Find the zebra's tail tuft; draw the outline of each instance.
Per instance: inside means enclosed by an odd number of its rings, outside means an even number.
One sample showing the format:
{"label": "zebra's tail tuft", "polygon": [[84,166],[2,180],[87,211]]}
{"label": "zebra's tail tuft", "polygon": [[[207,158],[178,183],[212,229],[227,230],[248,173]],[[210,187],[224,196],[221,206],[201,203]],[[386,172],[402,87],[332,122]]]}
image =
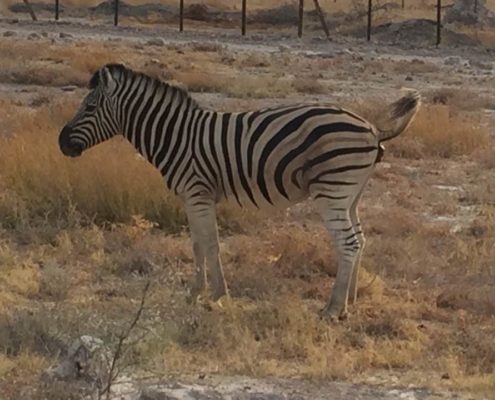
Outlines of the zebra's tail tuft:
{"label": "zebra's tail tuft", "polygon": [[415,90],[408,89],[408,93],[398,100],[390,105],[387,110],[387,117],[384,124],[379,124],[377,127],[377,137],[380,142],[389,140],[397,136],[407,128],[413,119],[419,108],[421,102],[419,93]]}

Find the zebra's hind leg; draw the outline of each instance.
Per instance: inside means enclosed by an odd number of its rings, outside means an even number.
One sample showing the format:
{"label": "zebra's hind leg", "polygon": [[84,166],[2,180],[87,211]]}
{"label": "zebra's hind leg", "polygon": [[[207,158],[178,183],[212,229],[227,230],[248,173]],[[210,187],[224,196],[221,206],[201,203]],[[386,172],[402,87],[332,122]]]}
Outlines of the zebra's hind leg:
{"label": "zebra's hind leg", "polygon": [[359,271],[361,260],[361,256],[363,252],[365,245],[365,238],[361,228],[357,207],[358,202],[361,196],[362,191],[356,198],[353,203],[350,209],[350,216],[352,224],[355,230],[355,236],[359,243],[359,248],[356,254],[351,279],[348,299],[350,304],[354,304],[357,300],[358,284]]}
{"label": "zebra's hind leg", "polygon": [[[227,286],[225,280],[222,265],[219,256],[219,249],[218,232],[216,218],[216,210],[215,203],[211,198],[196,197],[186,200],[186,210],[193,240],[193,246],[197,246],[197,255],[203,255],[209,268],[213,300],[215,301],[228,294]],[[205,276],[205,271],[198,270],[198,278],[200,285]]]}
{"label": "zebra's hind leg", "polygon": [[360,250],[360,243],[356,236],[356,228],[353,223],[350,213],[350,209],[349,202],[342,198],[335,199],[326,194],[320,193],[313,196],[325,225],[331,237],[335,247],[338,259],[338,267],[336,280],[329,301],[321,313],[322,317],[329,319],[333,321],[347,317],[347,307],[350,284],[353,276],[353,271],[358,254]]}

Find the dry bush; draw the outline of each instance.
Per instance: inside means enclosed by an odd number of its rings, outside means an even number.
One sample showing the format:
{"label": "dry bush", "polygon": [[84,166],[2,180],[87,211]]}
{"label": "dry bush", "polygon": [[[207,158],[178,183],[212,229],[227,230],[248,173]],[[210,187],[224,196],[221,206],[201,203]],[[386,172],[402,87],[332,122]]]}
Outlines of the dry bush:
{"label": "dry bush", "polygon": [[[423,104],[420,108],[409,129],[398,138],[386,143],[385,147],[395,155],[410,158],[438,157],[447,158],[470,154],[487,146],[489,138],[485,128],[476,117],[463,115],[452,111],[449,106],[439,105],[429,105]],[[383,107],[377,109],[373,102],[361,100],[356,103],[350,105],[348,109],[355,110],[359,114],[373,123],[379,123],[385,116]]]}
{"label": "dry bush", "polygon": [[485,108],[495,108],[495,100],[489,98],[479,93],[468,88],[459,89],[457,88],[446,88],[448,87],[424,92],[425,101],[435,104],[448,106],[455,110],[468,111],[476,111],[478,112]]}
{"label": "dry bush", "polygon": [[489,147],[487,148],[479,149],[473,153],[473,156],[476,161],[485,169],[490,170],[494,170],[495,168],[495,148],[493,147]]}
{"label": "dry bush", "polygon": [[1,68],[0,81],[22,84],[34,84],[48,86],[58,86],[71,85],[86,86],[91,74],[103,65],[121,59],[124,50],[114,48],[111,53],[105,44],[86,43],[82,42],[68,45],[50,44],[45,38],[42,43],[13,40],[0,40],[0,64]]}
{"label": "dry bush", "polygon": [[383,73],[406,74],[425,74],[438,72],[440,68],[434,64],[420,59],[404,60],[398,60],[384,59],[367,60],[363,62],[362,67],[368,73],[380,74]]}
{"label": "dry bush", "polygon": [[292,90],[290,82],[270,75],[262,75],[244,76],[241,78],[201,72],[194,72],[177,72],[173,73],[174,80],[180,84],[184,84],[191,92],[220,92],[230,97],[241,98],[255,98],[278,97],[286,97]]}
{"label": "dry bush", "polygon": [[464,117],[456,113],[452,114],[448,106],[424,106],[418,113],[409,131],[409,135],[419,139],[424,145],[424,150],[427,155],[447,158],[461,155],[470,154],[475,150],[483,147],[487,145],[488,139],[487,133],[477,120],[472,117]]}
{"label": "dry bush", "polygon": [[293,89],[297,92],[307,94],[324,94],[328,92],[327,87],[321,83],[318,79],[314,78],[295,78],[292,82]]}
{"label": "dry bush", "polygon": [[[126,221],[133,215],[140,214],[159,223],[167,229],[174,230],[186,222],[178,201],[167,194],[160,174],[142,159],[137,157],[134,149],[122,139],[114,139],[91,150],[80,159],[74,160],[65,158],[58,149],[57,134],[75,108],[73,103],[62,100],[56,102],[39,108],[27,115],[22,113],[22,130],[18,131],[14,137],[4,139],[0,151],[1,165],[0,182],[7,192],[19,199],[17,204],[12,204],[7,198],[0,208],[3,213],[3,220],[16,224],[25,216],[46,216],[54,218],[70,214],[75,209],[89,217],[95,217],[100,221]],[[17,119],[23,109],[11,108],[2,110],[8,118]],[[112,148],[112,157],[107,157],[106,152]],[[122,173],[122,165],[126,166],[126,174]]]}
{"label": "dry bush", "polygon": [[48,298],[52,300],[59,301],[65,299],[70,289],[70,276],[67,271],[55,262],[50,262],[43,265],[40,275],[38,295],[44,298]]}
{"label": "dry bush", "polygon": [[189,91],[194,92],[219,92],[224,89],[225,81],[225,77],[220,76],[202,72],[175,72],[171,75],[173,75],[174,81],[180,86],[185,86]]}
{"label": "dry bush", "polygon": [[288,96],[292,91],[290,81],[269,75],[261,75],[257,76],[245,76],[243,79],[233,78],[227,81],[222,91],[222,92],[231,97],[240,98],[269,98],[273,97],[282,98]]}
{"label": "dry bush", "polygon": [[16,357],[22,354],[56,355],[63,347],[60,335],[53,331],[53,326],[54,318],[48,312],[41,310],[37,310],[37,312],[19,311],[11,316],[0,316],[0,349],[2,353],[10,357]]}

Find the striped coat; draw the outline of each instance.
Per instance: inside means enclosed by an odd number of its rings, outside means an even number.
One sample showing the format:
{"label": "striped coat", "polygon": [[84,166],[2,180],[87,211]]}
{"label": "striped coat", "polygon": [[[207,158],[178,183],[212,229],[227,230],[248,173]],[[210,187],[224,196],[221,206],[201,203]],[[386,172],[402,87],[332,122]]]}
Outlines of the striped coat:
{"label": "striped coat", "polygon": [[381,143],[398,135],[406,129],[419,107],[419,95],[413,90],[383,110],[385,124],[376,126],[355,114],[342,108],[322,105],[298,105],[237,113],[224,113],[203,109],[184,91],[120,65],[110,64],[101,68],[91,79],[89,93],[75,116],[62,130],[59,137],[60,150],[67,156],[78,156],[91,147],[118,134],[124,135],[148,161],[161,171],[167,187],[183,199],[190,226],[195,264],[197,272],[193,295],[198,294],[207,288],[206,264],[210,270],[213,299],[218,299],[228,293],[220,260],[215,205],[222,197],[243,206],[282,208],[312,197],[331,236],[338,255],[338,271],[335,285],[328,303],[321,313],[332,320],[346,315],[348,302],[356,299],[359,261],[364,245],[364,239],[357,212],[357,204],[375,165],[384,153]]}

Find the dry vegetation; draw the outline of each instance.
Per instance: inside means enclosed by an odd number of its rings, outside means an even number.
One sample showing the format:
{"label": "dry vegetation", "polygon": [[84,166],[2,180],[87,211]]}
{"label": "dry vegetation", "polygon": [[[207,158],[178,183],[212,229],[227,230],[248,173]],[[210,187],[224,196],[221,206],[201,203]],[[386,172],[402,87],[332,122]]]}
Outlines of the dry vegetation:
{"label": "dry vegetation", "polygon": [[[284,54],[246,56],[229,52],[221,47],[149,48],[81,42],[45,45],[0,39],[0,82],[44,85],[33,95],[0,95],[0,222],[0,381],[7,398],[18,398],[21,387],[36,383],[41,371],[55,359],[66,342],[80,334],[91,334],[111,343],[116,329],[127,317],[147,280],[154,282],[145,316],[150,334],[132,349],[133,362],[155,374],[210,373],[338,379],[360,382],[379,376],[397,376],[400,383],[463,390],[478,396],[491,393],[495,385],[495,279],[495,193],[494,140],[477,109],[493,104],[493,96],[475,106],[450,87],[430,94],[408,133],[387,145],[386,158],[372,178],[361,209],[368,240],[363,262],[359,302],[350,321],[332,326],[317,319],[317,312],[326,300],[335,274],[335,257],[328,245],[326,233],[309,203],[269,215],[222,205],[220,215],[223,257],[233,299],[222,304],[188,304],[186,282],[192,277],[192,256],[181,205],[164,189],[160,176],[122,140],[115,139],[96,148],[77,161],[62,157],[57,146],[57,132],[76,108],[84,90],[65,92],[55,87],[66,85],[84,86],[93,70],[105,62],[126,60],[128,65],[180,82],[193,91],[221,93],[229,110],[289,101],[334,101],[340,96],[333,87],[368,70],[429,76],[438,68],[423,61],[405,65],[391,60],[358,61],[342,57],[318,60]],[[375,121],[384,98],[365,99],[359,89],[343,102]],[[289,66],[294,75],[281,75]]]}

